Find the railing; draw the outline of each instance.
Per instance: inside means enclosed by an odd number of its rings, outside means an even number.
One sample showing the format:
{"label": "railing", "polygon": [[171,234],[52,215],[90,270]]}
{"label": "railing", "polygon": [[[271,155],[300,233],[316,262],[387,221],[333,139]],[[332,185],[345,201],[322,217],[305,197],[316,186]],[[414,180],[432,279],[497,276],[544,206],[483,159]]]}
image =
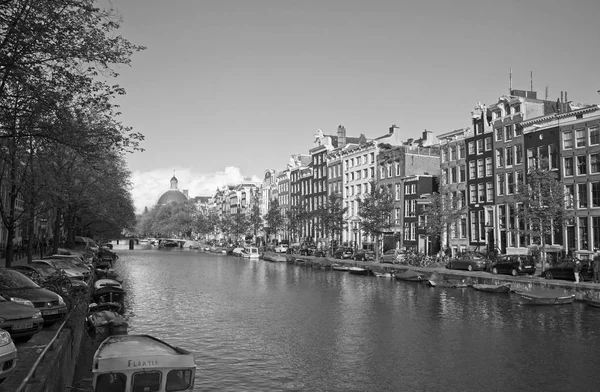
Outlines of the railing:
{"label": "railing", "polygon": [[65,319],[56,332],[54,336],[51,340],[42,351],[29,371],[21,383],[18,387],[15,392],[23,392],[28,383],[35,377],[35,373],[42,360],[46,354],[49,350],[53,349],[53,345],[59,335],[69,320],[71,316],[74,313],[72,309]]}

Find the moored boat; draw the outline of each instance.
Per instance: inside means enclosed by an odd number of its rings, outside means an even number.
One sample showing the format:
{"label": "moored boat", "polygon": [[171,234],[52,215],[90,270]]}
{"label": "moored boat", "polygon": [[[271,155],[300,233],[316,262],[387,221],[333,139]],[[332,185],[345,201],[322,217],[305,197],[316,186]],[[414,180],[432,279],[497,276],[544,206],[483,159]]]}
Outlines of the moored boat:
{"label": "moored boat", "polygon": [[367,275],[371,274],[371,270],[360,267],[350,267],[349,266],[348,271],[350,274],[361,275]]}
{"label": "moored boat", "polygon": [[377,277],[390,278],[394,277],[394,275],[389,272],[382,273],[380,272],[375,272],[374,270],[373,274]]}
{"label": "moored boat", "polygon": [[475,290],[488,292],[499,293],[509,293],[511,289],[510,284],[473,284],[472,286]]}
{"label": "moored boat", "polygon": [[589,306],[593,307],[600,308],[600,299],[598,298],[593,298],[587,297],[589,298],[584,298],[584,302]]}
{"label": "moored boat", "polygon": [[259,259],[260,255],[259,249],[256,247],[244,247],[244,249],[242,252],[242,257],[244,258],[255,259]]}
{"label": "moored boat", "polygon": [[406,270],[406,271],[399,273],[395,274],[395,278],[399,280],[410,281],[420,282],[426,280],[424,274],[414,271],[410,270]]}
{"label": "moored boat", "polygon": [[349,269],[349,267],[345,265],[335,263],[331,265],[331,269],[333,270],[340,271],[348,271]]}
{"label": "moored boat", "polygon": [[92,369],[93,375],[92,383],[94,392],[107,392],[120,391],[125,392],[148,391],[162,392],[171,391],[192,391],[194,386],[194,380],[196,368],[193,354],[186,350],[172,346],[161,340],[148,335],[119,335],[107,337],[100,345],[94,356]]}
{"label": "moored boat", "polygon": [[575,298],[575,294],[569,294],[559,293],[555,291],[551,290],[537,290],[533,291],[516,291],[515,293],[520,303],[524,305],[553,305],[570,304],[574,302]]}

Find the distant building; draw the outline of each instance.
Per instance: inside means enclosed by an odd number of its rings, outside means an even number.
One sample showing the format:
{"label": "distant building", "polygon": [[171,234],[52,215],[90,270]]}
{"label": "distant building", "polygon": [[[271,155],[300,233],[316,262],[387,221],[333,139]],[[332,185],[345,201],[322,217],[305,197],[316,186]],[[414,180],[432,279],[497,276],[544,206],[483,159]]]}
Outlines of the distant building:
{"label": "distant building", "polygon": [[166,205],[172,203],[185,203],[188,199],[188,190],[179,191],[178,186],[178,182],[177,177],[173,176],[170,181],[170,189],[161,195],[156,204],[159,205]]}

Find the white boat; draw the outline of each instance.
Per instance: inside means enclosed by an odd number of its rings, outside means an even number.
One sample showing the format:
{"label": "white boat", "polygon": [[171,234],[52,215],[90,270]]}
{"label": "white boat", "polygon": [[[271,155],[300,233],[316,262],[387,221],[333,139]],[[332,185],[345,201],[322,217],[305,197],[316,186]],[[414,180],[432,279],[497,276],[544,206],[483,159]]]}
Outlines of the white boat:
{"label": "white boat", "polygon": [[159,392],[174,391],[192,391],[194,386],[194,380],[196,368],[193,354],[183,349],[172,346],[154,337],[147,335],[117,335],[108,337],[101,343],[94,356],[92,369],[93,375],[92,385],[95,392],[124,392],[147,391]]}
{"label": "white boat", "polygon": [[255,259],[259,259],[260,255],[259,249],[256,247],[244,247],[244,249],[242,252],[242,257],[244,258]]}
{"label": "white boat", "polygon": [[94,289],[96,290],[107,287],[116,287],[121,289],[122,287],[121,283],[116,280],[112,279],[98,279],[94,284]]}

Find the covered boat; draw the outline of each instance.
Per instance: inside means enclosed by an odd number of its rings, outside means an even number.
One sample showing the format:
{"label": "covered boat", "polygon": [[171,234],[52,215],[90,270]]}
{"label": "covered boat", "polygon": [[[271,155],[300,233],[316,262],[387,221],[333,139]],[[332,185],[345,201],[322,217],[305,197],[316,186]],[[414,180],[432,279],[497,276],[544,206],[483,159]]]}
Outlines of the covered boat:
{"label": "covered boat", "polygon": [[248,246],[243,249],[242,254],[241,254],[243,258],[255,259],[258,260],[260,256],[259,248],[255,247]]}
{"label": "covered boat", "polygon": [[558,291],[550,290],[535,290],[533,291],[519,291],[515,292],[520,303],[524,305],[552,305],[571,304],[575,299],[575,294],[569,294],[559,293]]}
{"label": "covered boat", "polygon": [[348,271],[349,269],[349,267],[345,265],[335,263],[331,265],[332,270],[341,271]]}
{"label": "covered boat", "polygon": [[360,267],[350,267],[349,266],[348,271],[350,274],[361,275],[370,275],[371,273],[372,272],[368,269],[367,269]]}
{"label": "covered boat", "polygon": [[186,350],[172,346],[154,337],[147,335],[120,335],[108,337],[101,343],[94,356],[92,369],[93,375],[92,385],[95,392],[126,392],[149,391],[157,392],[176,391],[192,391],[194,386],[194,380],[196,368],[193,354]]}
{"label": "covered boat", "polygon": [[509,293],[511,289],[511,288],[510,284],[473,284],[472,286],[475,290],[488,292],[499,293]]}
{"label": "covered boat", "polygon": [[91,296],[93,302],[98,304],[111,303],[116,303],[121,305],[121,309],[124,309],[124,303],[126,292],[122,287],[114,285],[106,285],[99,287],[94,287],[94,290]]}
{"label": "covered boat", "polygon": [[396,279],[406,281],[411,281],[420,282],[425,280],[425,278],[424,274],[411,270],[406,270],[406,271],[399,273],[395,274]]}
{"label": "covered boat", "polygon": [[122,309],[121,305],[117,303],[109,303],[99,304],[93,303],[89,305],[89,314],[86,320],[89,328],[97,337],[99,336],[105,338],[110,335],[116,335],[127,334],[128,325],[124,317],[121,315]]}

